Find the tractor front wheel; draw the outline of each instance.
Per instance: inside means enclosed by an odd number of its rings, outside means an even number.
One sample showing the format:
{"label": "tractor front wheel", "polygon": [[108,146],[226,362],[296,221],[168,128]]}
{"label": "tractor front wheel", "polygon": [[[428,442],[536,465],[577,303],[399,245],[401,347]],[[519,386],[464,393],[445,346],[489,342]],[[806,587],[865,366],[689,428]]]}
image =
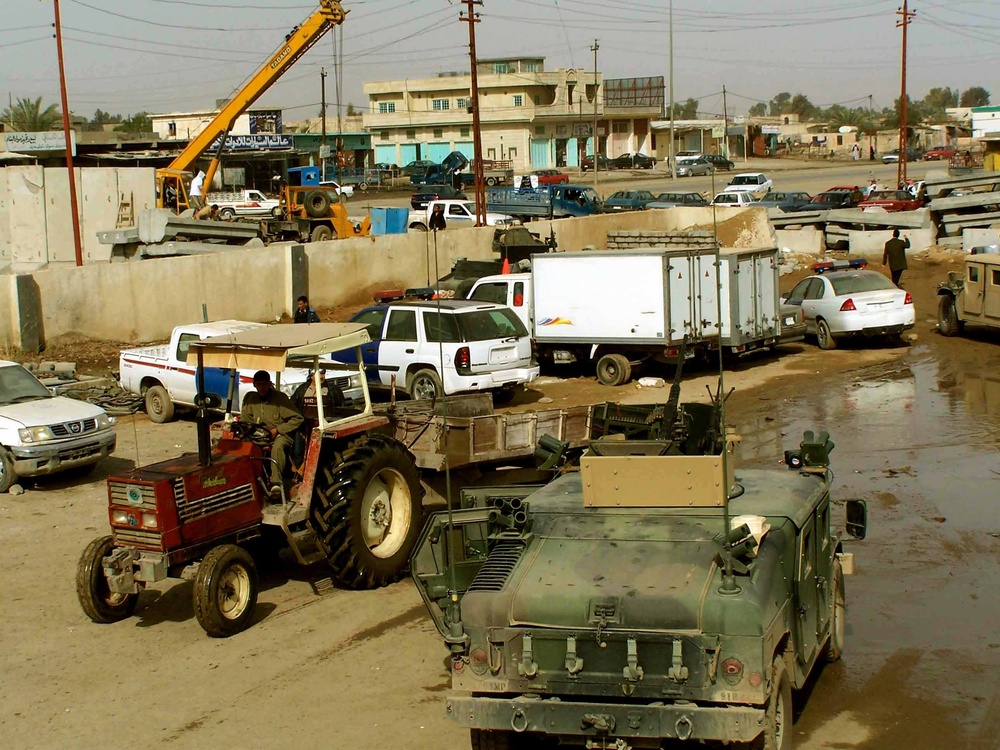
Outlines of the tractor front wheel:
{"label": "tractor front wheel", "polygon": [[246,629],[252,620],[257,600],[259,587],[256,567],[250,554],[238,545],[226,544],[213,548],[205,557],[199,566],[194,580],[193,599],[195,613],[199,623],[209,636],[221,638],[232,636]]}
{"label": "tractor front wheel", "polygon": [[419,533],[423,493],[414,459],[402,444],[388,437],[372,434],[363,437],[346,448],[336,461],[321,467],[317,475],[311,511],[311,524],[337,582],[350,589],[373,589],[394,582],[403,574]]}
{"label": "tractor front wheel", "polygon": [[118,594],[112,593],[103,569],[103,561],[111,552],[114,546],[113,537],[109,535],[95,539],[87,546],[78,563],[76,577],[76,588],[79,601],[86,615],[95,623],[107,624],[120,621],[132,615],[138,599],[138,594]]}

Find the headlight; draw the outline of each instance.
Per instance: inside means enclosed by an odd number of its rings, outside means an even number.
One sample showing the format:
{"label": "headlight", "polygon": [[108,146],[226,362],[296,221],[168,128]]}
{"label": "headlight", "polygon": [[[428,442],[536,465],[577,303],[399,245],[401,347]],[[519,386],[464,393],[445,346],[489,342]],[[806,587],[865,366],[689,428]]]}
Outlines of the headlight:
{"label": "headlight", "polygon": [[112,523],[118,525],[128,525],[128,516],[126,511],[122,510],[114,510],[112,513]]}
{"label": "headlight", "polygon": [[155,513],[142,513],[142,526],[147,529],[154,529],[158,528],[158,521],[157,517]]}
{"label": "headlight", "polygon": [[115,417],[107,415],[106,413],[102,413],[97,420],[98,429],[107,429],[115,425],[117,421]]}
{"label": "headlight", "polygon": [[350,376],[349,381],[349,389],[358,388],[362,387],[362,380],[360,374],[355,374]]}
{"label": "headlight", "polygon": [[19,429],[18,433],[21,440],[26,443],[39,442],[54,439],[54,435],[48,426],[37,426],[33,427]]}

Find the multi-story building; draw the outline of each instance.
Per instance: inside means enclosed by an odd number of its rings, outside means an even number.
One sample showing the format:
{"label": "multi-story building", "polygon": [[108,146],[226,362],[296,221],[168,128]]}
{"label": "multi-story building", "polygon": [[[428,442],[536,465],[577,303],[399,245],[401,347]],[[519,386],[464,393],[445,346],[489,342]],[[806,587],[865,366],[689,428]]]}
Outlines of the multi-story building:
{"label": "multi-story building", "polygon": [[[542,56],[479,60],[477,70],[483,160],[510,161],[515,170],[578,166],[582,157],[593,152],[593,128],[596,110],[599,152],[612,157],[628,152],[651,153],[655,148],[649,122],[663,113],[663,78],[604,80],[600,73],[571,69],[545,70]],[[473,158],[471,75],[443,73],[434,78],[371,82],[364,84],[370,107],[364,118],[365,129],[372,134],[375,161],[404,165],[420,158],[438,162],[455,149]]]}

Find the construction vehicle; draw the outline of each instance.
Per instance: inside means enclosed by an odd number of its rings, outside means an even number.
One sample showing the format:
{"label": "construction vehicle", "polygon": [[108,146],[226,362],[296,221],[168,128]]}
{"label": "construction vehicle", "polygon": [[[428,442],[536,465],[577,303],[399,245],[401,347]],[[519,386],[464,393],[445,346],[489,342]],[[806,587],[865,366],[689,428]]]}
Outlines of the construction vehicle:
{"label": "construction vehicle", "polygon": [[292,29],[278,48],[209,123],[181,152],[166,168],[157,170],[157,203],[159,208],[169,208],[179,213],[190,207],[188,186],[192,176],[192,169],[202,154],[217,141],[218,145],[206,172],[204,187],[206,193],[210,190],[220,163],[226,139],[236,120],[243,113],[332,27],[342,24],[348,11],[343,9],[339,0],[320,0],[320,6],[301,24]]}
{"label": "construction vehicle", "polygon": [[369,235],[371,225],[370,214],[356,224],[348,217],[344,194],[336,186],[322,184],[319,167],[309,166],[288,169],[288,180],[282,192],[281,217],[265,219],[260,222],[262,238],[266,241],[322,242],[330,240]]}
{"label": "construction vehicle", "polygon": [[[425,488],[435,498],[438,471],[449,465],[453,481],[473,481],[487,467],[533,460],[534,444],[543,432],[577,447],[587,440],[588,407],[542,410],[521,414],[495,414],[488,394],[431,402],[407,402],[379,412],[371,404],[362,352],[371,342],[363,323],[317,323],[259,327],[191,342],[186,364],[196,366],[198,451],[107,477],[110,532],[93,540],[83,552],[77,568],[76,589],[83,611],[95,623],[112,623],[131,617],[142,589],[166,578],[194,578],[193,601],[198,622],[211,637],[229,637],[247,628],[253,620],[259,585],[253,553],[272,558],[287,545],[301,566],[326,560],[333,580],[343,588],[372,590],[401,577],[419,533]],[[290,483],[280,487],[280,496],[271,495],[267,480],[271,452],[266,427],[232,418],[240,369],[283,373],[287,367],[311,368],[314,393],[331,393],[329,406],[320,397],[300,431],[306,442],[300,462],[293,458]],[[352,407],[344,405],[336,382],[344,377],[361,383],[363,399]],[[225,400],[210,391],[206,369],[229,369],[229,387]],[[351,349],[358,364],[339,364],[326,358]],[[227,412],[219,433],[209,424],[211,410]],[[321,380],[320,370],[330,371],[331,377]]]}

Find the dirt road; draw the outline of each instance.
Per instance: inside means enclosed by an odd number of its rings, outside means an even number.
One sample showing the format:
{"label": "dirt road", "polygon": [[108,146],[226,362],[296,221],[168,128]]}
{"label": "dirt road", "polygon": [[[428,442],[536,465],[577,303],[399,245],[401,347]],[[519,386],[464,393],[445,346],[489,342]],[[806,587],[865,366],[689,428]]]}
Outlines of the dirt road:
{"label": "dirt road", "polygon": [[[134,464],[155,461],[195,447],[192,422],[152,425],[141,415],[121,420],[117,454],[90,477],[37,483],[21,496],[0,495],[0,577],[5,621],[0,636],[0,735],[11,748],[157,747],[202,748],[326,747],[367,749],[457,750],[468,747],[468,736],[444,717],[445,651],[409,581],[371,593],[334,590],[320,565],[304,571],[289,561],[265,573],[256,622],[248,631],[226,641],[206,638],[192,615],[190,583],[159,585],[142,595],[134,618],[102,627],[88,622],[77,604],[73,584],[76,562],[86,543],[107,529],[104,475]],[[903,279],[918,304],[916,338],[909,346],[864,348],[854,346],[821,353],[810,344],[788,346],[785,354],[746,360],[727,374],[727,384],[736,387],[728,418],[744,434],[743,460],[773,465],[806,427],[827,427],[839,445],[833,455],[838,495],[869,498],[872,536],[855,547],[859,573],[848,581],[849,623],[845,660],[826,669],[807,695],[798,697],[797,749],[930,750],[996,750],[1000,727],[1000,592],[995,581],[1000,545],[995,496],[1000,423],[1000,336],[979,330],[953,340],[933,335],[934,284],[945,275],[941,265],[922,265]],[[604,388],[584,377],[565,381],[548,380],[515,408],[529,408],[542,397],[557,405],[607,400],[643,401],[666,398],[666,389]],[[716,375],[708,370],[686,378],[685,398],[701,397]]]}

